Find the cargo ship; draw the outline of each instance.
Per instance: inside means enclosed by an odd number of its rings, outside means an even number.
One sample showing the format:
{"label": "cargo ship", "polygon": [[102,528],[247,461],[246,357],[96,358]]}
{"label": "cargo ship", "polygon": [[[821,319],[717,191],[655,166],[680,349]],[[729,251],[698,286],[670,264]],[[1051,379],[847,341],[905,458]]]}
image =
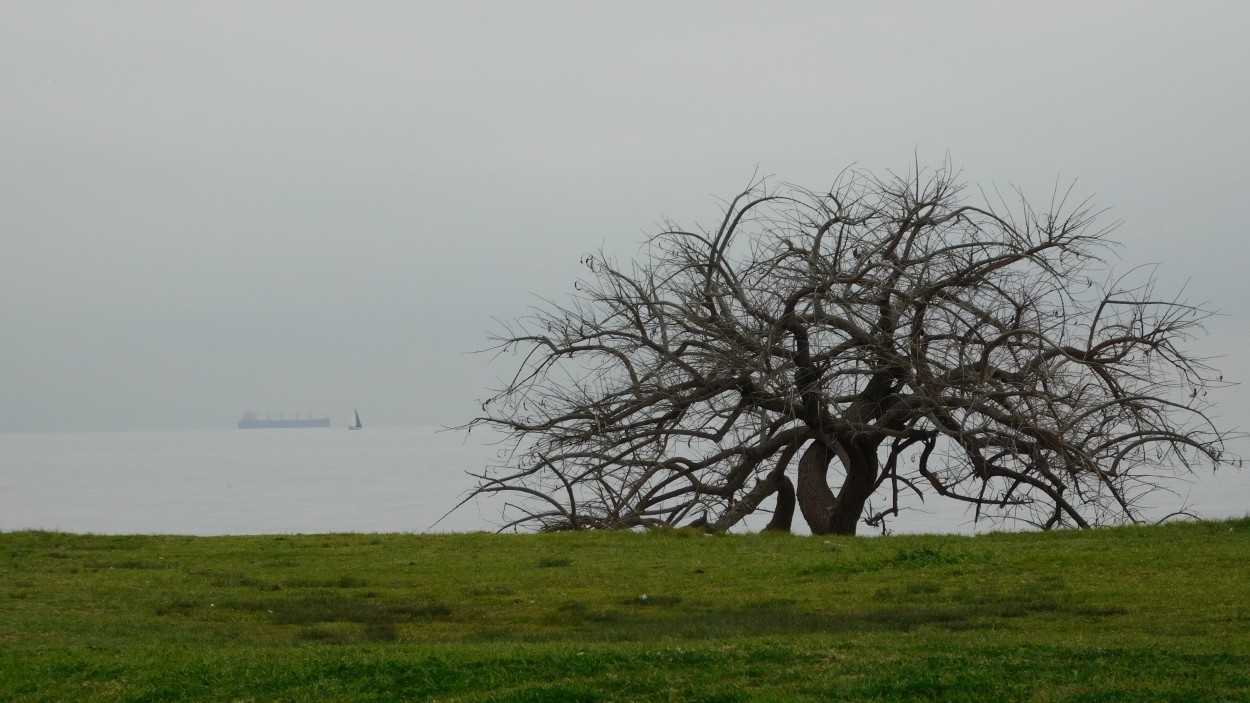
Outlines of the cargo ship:
{"label": "cargo ship", "polygon": [[260,419],[255,412],[247,411],[238,423],[238,429],[277,429],[300,428],[327,428],[331,426],[331,418],[315,418],[311,417],[299,418],[298,413],[294,419],[280,418],[276,419],[270,418]]}

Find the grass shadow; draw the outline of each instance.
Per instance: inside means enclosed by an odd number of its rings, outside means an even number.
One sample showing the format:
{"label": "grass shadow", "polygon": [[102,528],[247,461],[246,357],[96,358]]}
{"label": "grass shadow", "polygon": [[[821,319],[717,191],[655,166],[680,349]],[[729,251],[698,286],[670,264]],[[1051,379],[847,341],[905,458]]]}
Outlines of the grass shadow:
{"label": "grass shadow", "polygon": [[449,617],[452,611],[444,604],[434,601],[425,601],[398,603],[375,600],[366,600],[333,593],[306,595],[288,599],[272,599],[261,601],[237,601],[226,603],[225,607],[240,611],[265,612],[275,624],[309,626],[321,623],[345,622],[369,625],[388,625]]}
{"label": "grass shadow", "polygon": [[317,579],[313,578],[295,578],[284,581],[283,586],[290,588],[313,588],[348,589],[368,587],[372,584],[367,580],[348,575],[343,576]]}
{"label": "grass shadow", "polygon": [[959,631],[999,626],[1003,621],[1037,615],[1088,617],[1103,617],[1126,614],[1128,610],[1118,605],[1089,604],[1066,596],[1061,587],[1030,585],[1012,592],[960,591],[939,599],[942,586],[926,581],[916,581],[895,589],[881,589],[876,594],[883,607],[841,612],[817,612],[785,599],[767,599],[728,609],[683,608],[681,599],[647,599],[662,608],[642,607],[635,599],[596,609],[580,602],[564,603],[547,621],[573,631],[577,637],[595,641],[604,640],[641,641],[673,639],[709,639],[825,633],[849,634],[876,631],[910,631],[924,626]]}

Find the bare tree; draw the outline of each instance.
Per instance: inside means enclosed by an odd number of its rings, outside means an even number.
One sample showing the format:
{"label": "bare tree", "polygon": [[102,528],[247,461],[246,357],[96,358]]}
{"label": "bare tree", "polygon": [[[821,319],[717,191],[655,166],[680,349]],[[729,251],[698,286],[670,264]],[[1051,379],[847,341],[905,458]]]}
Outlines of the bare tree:
{"label": "bare tree", "polygon": [[976,519],[1017,519],[1044,528],[1137,520],[1143,496],[1201,463],[1228,464],[1227,434],[1210,421],[1207,390],[1224,384],[1222,376],[1182,347],[1212,311],[1160,294],[1147,271],[1114,278],[1106,258],[1115,245],[1087,202],[1072,203],[1059,191],[1045,212],[984,194],[969,205],[957,173],[946,167],[885,177],[847,170],[827,193],[755,182],[730,202],[715,229],[688,231],[672,226],[650,238],[639,260],[622,266],[602,253],[584,258],[589,273],[566,304],[548,303],[498,334],[496,350],[519,356],[518,371],[482,405],[484,414],[465,426],[499,429],[507,436],[498,463],[476,472],[476,495],[508,494],[505,528],[579,529],[668,524],[727,530],[776,496],[769,528],[789,530],[796,505],[813,533],[853,534],[860,520],[877,527],[900,510],[900,493],[933,494],[972,505]]}

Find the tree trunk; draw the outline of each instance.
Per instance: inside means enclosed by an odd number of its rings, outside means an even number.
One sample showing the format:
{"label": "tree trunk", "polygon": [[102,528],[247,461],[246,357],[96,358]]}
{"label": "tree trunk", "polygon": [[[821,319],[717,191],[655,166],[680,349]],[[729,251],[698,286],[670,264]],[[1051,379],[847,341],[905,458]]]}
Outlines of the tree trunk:
{"label": "tree trunk", "polygon": [[813,441],[804,452],[799,462],[796,492],[797,503],[804,518],[813,534],[827,534],[831,531],[830,520],[836,500],[827,483],[828,466],[834,455],[833,450],[819,441]]}
{"label": "tree trunk", "polygon": [[829,523],[830,533],[842,535],[854,535],[861,519],[865,504],[872,493],[876,484],[878,464],[876,443],[851,443],[845,454],[844,462],[846,470],[845,479],[832,509]]}
{"label": "tree trunk", "polygon": [[704,517],[701,522],[691,523],[691,527],[704,527],[710,532],[724,532],[755,511],[762,502],[770,495],[777,493],[777,506],[772,519],[764,529],[769,530],[790,531],[795,502],[793,484],[784,473],[794,452],[788,452],[779,463],[777,467],[757,483],[755,487],[736,503],[730,506],[717,520],[710,522]]}
{"label": "tree trunk", "polygon": [[877,467],[876,447],[871,443],[850,443],[838,454],[847,475],[836,497],[829,487],[827,479],[828,467],[834,455],[830,448],[818,442],[812,442],[799,461],[797,495],[798,505],[813,534],[855,535],[865,505],[875,486]]}
{"label": "tree trunk", "polygon": [[780,475],[777,480],[777,499],[772,519],[764,529],[766,531],[776,531],[791,532],[792,524],[796,503],[795,488],[788,476]]}

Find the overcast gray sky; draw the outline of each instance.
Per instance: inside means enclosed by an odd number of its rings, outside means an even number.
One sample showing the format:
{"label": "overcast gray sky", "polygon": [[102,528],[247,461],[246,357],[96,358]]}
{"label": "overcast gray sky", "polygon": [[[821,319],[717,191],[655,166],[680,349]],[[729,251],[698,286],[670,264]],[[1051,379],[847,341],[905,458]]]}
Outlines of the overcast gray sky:
{"label": "overcast gray sky", "polygon": [[[325,413],[344,425],[355,405],[372,425],[458,424],[471,417],[486,385],[509,370],[471,352],[484,346],[494,317],[513,318],[542,297],[570,292],[581,255],[602,246],[625,259],[664,216],[691,226],[716,218],[717,199],[742,189],[756,170],[813,188],[824,188],[850,163],[877,170],[952,160],[973,184],[1021,186],[1042,202],[1058,178],[1112,211],[1128,263],[1160,262],[1162,279],[1225,311],[1201,348],[1228,354],[1227,375],[1245,381],[1250,344],[1247,201],[1250,190],[1250,2],[810,3],[656,2],[7,2],[0,10],[0,431],[214,428],[231,426],[243,411]],[[1246,393],[1228,392],[1224,414],[1244,427]]]}

